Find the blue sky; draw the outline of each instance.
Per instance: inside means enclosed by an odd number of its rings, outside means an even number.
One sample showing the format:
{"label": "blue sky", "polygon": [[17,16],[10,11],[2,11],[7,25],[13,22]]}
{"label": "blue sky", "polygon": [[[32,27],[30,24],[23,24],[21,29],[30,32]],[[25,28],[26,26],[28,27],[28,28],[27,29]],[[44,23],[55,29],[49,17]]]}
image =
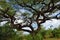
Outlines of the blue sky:
{"label": "blue sky", "polygon": [[[60,24],[60,18],[59,20],[55,19],[50,19],[52,20],[47,20],[46,22],[42,24],[43,26],[44,28],[45,26],[45,29],[51,28],[49,27],[52,26],[52,29],[57,28]],[[60,9],[59,11],[57,11],[53,14],[49,16],[54,16],[58,14],[59,12],[60,14]],[[37,28],[37,24],[35,23],[32,24],[32,25],[34,28],[35,30]],[[1,26],[5,24],[6,23],[8,22],[6,21],[2,22],[1,21],[0,26]],[[32,30],[30,28],[26,27],[27,28],[23,28],[23,29]],[[26,12],[24,11],[26,10],[22,9],[19,11]],[[24,32],[24,34],[29,34],[26,32]],[[14,7],[17,8],[19,7]],[[9,2],[8,0],[7,2]],[[17,13],[19,13],[18,11]],[[16,6],[17,6],[17,5],[16,4]],[[59,14],[59,16],[60,16],[60,15]]]}
{"label": "blue sky", "polygon": [[[43,22],[43,26],[47,29],[50,28],[51,25],[53,30],[54,28],[59,26],[60,24],[60,19],[59,20],[55,19],[50,19],[52,20],[47,20],[44,24]],[[60,14],[60,10],[57,11],[53,14],[49,16],[57,16],[55,15],[59,14],[58,16],[60,17],[60,16],[59,12]]]}
{"label": "blue sky", "polygon": [[[50,19],[52,20],[47,20],[46,22],[42,24],[45,28],[46,29],[50,28],[50,26],[53,26],[52,29],[59,26],[60,24],[60,20],[54,19]],[[54,16],[59,13],[60,13],[60,9],[59,11],[57,11],[53,14],[49,16]],[[37,28],[37,24],[35,22],[31,25],[36,29]],[[7,21],[5,22],[1,22],[0,24],[1,26],[5,24]],[[19,10],[23,12],[26,10],[22,9],[23,10]],[[24,29],[28,29],[30,28],[26,28]],[[20,13],[18,12],[17,12],[18,14]],[[59,16],[60,16],[60,15],[59,14]]]}
{"label": "blue sky", "polygon": [[[60,24],[60,18],[59,20],[55,19],[50,19],[52,20],[47,20],[46,22],[42,24],[43,26],[43,28],[44,26],[46,30],[47,29],[51,27],[52,25],[52,29],[57,28]],[[55,16],[60,13],[60,10],[56,11],[53,15],[53,12],[52,15],[49,16]],[[37,28],[37,24],[35,23],[33,23],[32,26],[36,29]],[[59,14],[58,16],[60,16]],[[24,13],[24,10],[23,11]]]}
{"label": "blue sky", "polygon": [[60,20],[54,19],[50,19],[52,20],[49,20],[44,23],[43,22],[43,26],[46,28],[44,29],[47,29],[51,27],[52,29],[57,28],[60,24]]}
{"label": "blue sky", "polygon": [[[52,29],[57,28],[60,24],[60,18],[59,20],[55,19],[50,19],[52,20],[47,20],[46,22],[42,24],[44,28],[45,26],[45,29],[49,29],[51,25],[52,27]],[[58,11],[57,11],[53,14],[49,16],[54,16],[58,14],[59,13],[60,13],[60,10]],[[32,25],[34,28],[35,29],[37,29],[37,24],[34,22]],[[4,25],[7,21],[3,21],[5,22],[1,22],[0,25],[0,26]],[[32,30],[30,28],[26,27],[27,28],[23,28],[23,29]],[[22,11],[24,14],[25,10],[23,9],[19,10]],[[30,33],[24,32],[24,34],[28,34]],[[17,12],[18,14],[19,16],[19,12]],[[59,14],[58,16],[60,16],[60,14]]]}

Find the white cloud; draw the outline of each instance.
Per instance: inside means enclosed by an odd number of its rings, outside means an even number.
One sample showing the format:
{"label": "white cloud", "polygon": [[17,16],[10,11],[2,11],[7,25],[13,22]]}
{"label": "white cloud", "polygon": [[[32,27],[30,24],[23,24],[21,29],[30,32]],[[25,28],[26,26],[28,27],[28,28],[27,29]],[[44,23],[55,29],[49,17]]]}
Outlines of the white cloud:
{"label": "white cloud", "polygon": [[31,30],[30,31],[32,30],[28,27],[25,27],[21,29]]}
{"label": "white cloud", "polygon": [[18,10],[22,13],[23,13],[27,10],[23,9]]}
{"label": "white cloud", "polygon": [[15,24],[23,23],[24,21],[21,19],[18,20],[17,18],[14,23]]}
{"label": "white cloud", "polygon": [[16,12],[15,16],[13,17],[18,18],[22,15],[21,14],[20,12]]}
{"label": "white cloud", "polygon": [[46,29],[50,28],[52,25],[52,29],[57,28],[60,24],[60,22],[59,24],[60,20],[54,19],[50,19],[52,20],[49,20],[44,23],[43,24],[43,25],[45,28]]}
{"label": "white cloud", "polygon": [[4,21],[0,23],[0,26],[2,26],[8,22],[9,21]]}

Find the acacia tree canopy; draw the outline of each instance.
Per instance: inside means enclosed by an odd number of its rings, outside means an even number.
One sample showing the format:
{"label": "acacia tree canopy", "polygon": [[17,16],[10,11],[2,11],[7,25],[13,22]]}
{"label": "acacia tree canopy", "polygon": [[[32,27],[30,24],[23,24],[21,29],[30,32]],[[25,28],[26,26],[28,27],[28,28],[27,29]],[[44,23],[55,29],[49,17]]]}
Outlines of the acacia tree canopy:
{"label": "acacia tree canopy", "polygon": [[[58,16],[60,13],[55,16],[52,16],[52,17],[50,16],[53,12],[60,10],[60,0],[2,0],[0,1],[0,22],[3,22],[3,21],[8,21],[8,23],[10,24],[11,28],[14,28],[20,30],[26,31],[30,33],[37,33],[42,28],[40,27],[42,23],[44,23],[46,21],[51,19],[60,19],[60,17],[58,17]],[[35,31],[34,28],[32,27],[32,24],[35,22],[36,22],[37,25],[37,29]],[[24,27],[29,27],[31,30],[23,29]],[[19,21],[19,20],[22,22],[18,23],[16,21]],[[24,10],[20,11],[20,9],[24,9]],[[15,22],[16,22],[16,25]],[[25,11],[25,12],[24,12]],[[19,14],[18,13],[19,13]],[[18,14],[18,15],[17,14]],[[42,18],[41,17],[42,17]]]}

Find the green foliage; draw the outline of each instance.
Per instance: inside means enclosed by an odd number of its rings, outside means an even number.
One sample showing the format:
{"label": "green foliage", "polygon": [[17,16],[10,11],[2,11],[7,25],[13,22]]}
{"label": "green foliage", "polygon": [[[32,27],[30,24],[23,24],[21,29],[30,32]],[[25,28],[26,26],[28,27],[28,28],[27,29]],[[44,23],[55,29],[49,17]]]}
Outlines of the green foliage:
{"label": "green foliage", "polygon": [[24,38],[27,40],[43,40],[43,38],[41,34],[39,32],[38,34],[33,36],[29,35],[25,36]]}
{"label": "green foliage", "polygon": [[41,30],[41,32],[40,32],[43,38],[45,38],[46,32],[46,30]]}
{"label": "green foliage", "polygon": [[16,33],[14,32],[12,28],[11,29],[7,23],[6,25],[5,25],[1,27],[0,28],[0,40],[7,40],[15,36]]}
{"label": "green foliage", "polygon": [[55,37],[60,38],[60,28],[56,28],[52,31],[53,37]]}
{"label": "green foliage", "polygon": [[11,15],[11,16],[15,15],[15,11],[12,9],[8,11],[7,14]]}
{"label": "green foliage", "polygon": [[37,40],[43,40],[43,36],[39,33],[38,33],[35,38]]}
{"label": "green foliage", "polygon": [[10,7],[9,3],[8,3],[5,1],[0,1],[0,7],[4,10],[8,7]]}
{"label": "green foliage", "polygon": [[40,30],[41,31],[36,34],[38,35],[30,36],[32,35],[28,35],[18,36],[23,34],[18,34],[17,36],[16,32],[14,32],[12,28],[9,27],[8,23],[6,24],[2,27],[0,25],[0,40],[34,40],[32,39],[37,40],[43,40],[43,38],[50,38],[51,36],[55,37],[60,38],[60,27],[56,28],[52,30],[51,29],[45,30],[45,28],[43,28]]}
{"label": "green foliage", "polygon": [[47,31],[46,29],[46,33],[45,37],[48,38],[52,38],[53,37],[52,32],[53,30],[52,29],[48,29]]}
{"label": "green foliage", "polygon": [[6,0],[5,1],[3,0],[1,1],[0,2],[0,9],[4,11],[6,11],[7,8],[9,8],[8,12],[7,10],[7,14],[11,15],[12,17],[15,13],[15,10],[10,3],[6,2]]}
{"label": "green foliage", "polygon": [[28,3],[33,4],[35,2],[40,2],[44,0],[16,0],[20,3]]}
{"label": "green foliage", "polygon": [[60,0],[54,0],[55,3],[60,1]]}
{"label": "green foliage", "polygon": [[[40,30],[40,32],[36,35],[32,36],[30,35],[24,36],[20,36],[20,37],[17,35],[16,34],[13,30],[14,29],[10,28],[9,24],[7,24],[1,27],[0,28],[0,40],[34,40],[32,39],[37,40],[43,40],[44,37],[47,36],[51,37],[53,34],[53,37],[60,37],[60,28],[57,28],[53,30],[49,29],[50,30],[44,30],[44,28]],[[1,0],[0,3],[0,10],[1,8],[4,12],[8,7],[9,9],[7,13],[8,14],[12,16],[15,14],[15,10],[13,6],[12,8],[13,3],[15,6],[17,4],[15,0],[10,0],[10,2],[6,2],[6,0]],[[19,2],[17,3],[24,4],[24,3],[30,5],[30,4],[34,4],[34,1],[36,2],[35,3],[40,2],[42,2],[42,0],[16,0]],[[42,9],[43,5],[42,4],[39,4],[31,6],[35,9],[39,10],[40,6]],[[24,13],[23,16],[25,16],[29,17],[30,14],[26,13]],[[44,2],[47,4],[49,4],[50,0],[45,0]],[[59,2],[60,0],[56,0],[53,2]],[[34,6],[35,6],[35,7],[34,8]],[[54,10],[54,12],[55,12],[55,11]]]}

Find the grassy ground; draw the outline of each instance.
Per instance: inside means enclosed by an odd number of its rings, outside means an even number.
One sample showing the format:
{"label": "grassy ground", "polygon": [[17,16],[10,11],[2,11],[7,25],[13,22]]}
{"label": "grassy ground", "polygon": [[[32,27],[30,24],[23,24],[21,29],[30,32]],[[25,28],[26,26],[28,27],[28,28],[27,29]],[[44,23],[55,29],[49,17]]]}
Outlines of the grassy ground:
{"label": "grassy ground", "polygon": [[43,39],[46,40],[60,40],[60,38],[45,38],[47,39]]}

